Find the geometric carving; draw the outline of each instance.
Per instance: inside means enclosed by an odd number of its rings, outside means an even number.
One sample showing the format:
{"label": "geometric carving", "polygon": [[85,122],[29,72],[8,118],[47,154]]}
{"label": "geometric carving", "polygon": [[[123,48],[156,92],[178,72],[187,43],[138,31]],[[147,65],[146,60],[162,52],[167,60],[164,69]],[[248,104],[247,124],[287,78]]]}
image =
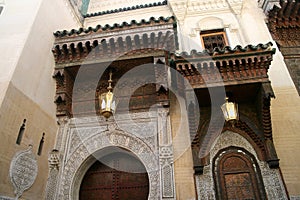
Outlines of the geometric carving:
{"label": "geometric carving", "polygon": [[[69,31],[57,31],[54,35],[56,39],[54,46],[52,50],[57,66],[66,63],[81,63],[82,60],[91,59],[93,62],[98,61],[104,58],[117,58],[117,57],[135,52],[135,54],[151,52],[152,53],[156,53],[158,49],[175,50],[175,37],[173,24],[176,18],[172,17],[167,18],[161,17],[157,19],[153,17],[147,21],[143,20],[139,23],[134,20],[130,23],[123,22],[125,23],[112,26],[108,25],[102,27],[100,25],[94,28],[86,29],[82,34],[78,35],[71,31],[70,34],[64,34]],[[69,37],[74,34],[75,37]],[[124,39],[129,37],[129,40]]]}
{"label": "geometric carving", "polygon": [[162,182],[163,186],[162,189],[163,193],[163,197],[171,197],[175,196],[173,194],[173,173],[172,166],[168,165],[167,165],[162,168]]}
{"label": "geometric carving", "polygon": [[22,195],[24,191],[30,188],[33,184],[36,178],[38,171],[38,167],[36,158],[32,151],[32,145],[30,145],[28,149],[24,151],[22,151],[16,154],[13,158],[11,162],[9,174],[10,174],[10,178],[15,190],[16,199],[17,199]]}
{"label": "geometric carving", "polygon": [[47,185],[46,190],[46,200],[51,200],[55,199],[56,191],[57,179],[59,172],[59,166],[60,160],[59,155],[60,155],[58,150],[54,149],[53,149],[51,153],[49,155],[49,160],[48,158],[49,164],[49,176]]}
{"label": "geometric carving", "polygon": [[[265,188],[267,199],[288,199],[279,169],[269,169],[267,162],[259,160],[255,151],[251,144],[243,137],[239,134],[230,131],[226,131],[219,135],[219,136],[216,140],[212,146],[210,150],[210,161],[209,163],[213,163],[213,160],[219,151],[226,148],[233,147],[240,147],[244,149],[254,156],[254,158],[258,164],[261,174],[262,178]],[[195,175],[196,183],[196,187],[197,193],[200,199],[215,199],[214,185],[213,180],[213,173],[214,169],[212,164],[210,164],[203,167],[203,175]]]}
{"label": "geometric carving", "polygon": [[215,157],[213,165],[214,165],[214,176],[217,194],[219,198],[224,199],[265,199],[265,195],[264,186],[262,183],[260,170],[257,164],[250,154],[243,149],[234,147],[230,147],[219,151],[219,155]]}
{"label": "geometric carving", "polygon": [[[57,186],[58,191],[58,195],[56,199],[78,199],[77,188],[81,181],[79,177],[79,174],[87,169],[82,169],[86,160],[87,160],[94,155],[100,150],[106,147],[120,147],[129,150],[139,158],[147,170],[149,178],[149,199],[159,199],[160,188],[158,160],[158,156],[152,148],[148,145],[141,139],[132,134],[119,130],[116,126],[108,125],[108,130],[106,126],[99,126],[99,123],[98,126],[92,125],[92,127],[84,126],[86,127],[71,128],[69,133],[72,137],[69,139],[73,140],[74,139],[78,142],[70,141],[71,148],[66,150],[66,161],[61,167],[63,171]],[[153,138],[151,143],[155,143],[155,138]],[[78,134],[82,135],[84,137],[78,137]],[[76,139],[73,136],[77,134]]]}
{"label": "geometric carving", "polygon": [[[227,46],[222,49],[215,48],[212,52],[202,51],[204,52],[198,52],[193,49],[190,53],[184,52],[178,55],[171,55],[172,59],[172,67],[176,69],[181,75],[188,79],[189,82],[193,88],[210,87],[210,83],[212,85],[223,83],[236,85],[238,80],[239,83],[251,83],[255,80],[258,82],[268,81],[268,77],[267,73],[272,60],[272,56],[275,52],[275,49],[271,47],[274,45],[270,42],[266,44],[259,44],[255,46],[249,45],[243,48],[240,45],[233,48]],[[243,57],[236,57],[241,52],[243,52]]]}
{"label": "geometric carving", "polygon": [[59,169],[59,151],[55,149],[53,149],[49,156],[49,161],[48,159],[50,168],[51,169],[56,168],[54,169]]}
{"label": "geometric carving", "polygon": [[158,131],[159,155],[159,161],[161,170],[162,184],[162,198],[171,199],[176,199],[174,192],[175,188],[173,187],[175,186],[174,182],[173,173],[174,169],[173,168],[174,158],[172,142],[172,135],[170,125],[170,121],[169,108],[164,108],[160,107],[157,111],[157,121]]}

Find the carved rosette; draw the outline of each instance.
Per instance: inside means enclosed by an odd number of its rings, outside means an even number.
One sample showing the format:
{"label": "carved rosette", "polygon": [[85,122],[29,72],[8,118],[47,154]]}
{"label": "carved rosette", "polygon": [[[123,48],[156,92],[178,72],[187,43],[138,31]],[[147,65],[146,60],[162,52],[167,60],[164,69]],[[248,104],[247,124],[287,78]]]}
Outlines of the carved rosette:
{"label": "carved rosette", "polygon": [[32,146],[30,146],[27,150],[17,153],[13,158],[11,162],[10,169],[9,173],[11,181],[15,189],[16,200],[17,199],[22,195],[24,191],[29,189],[33,184],[36,178],[38,171],[38,165],[35,156],[32,151]]}

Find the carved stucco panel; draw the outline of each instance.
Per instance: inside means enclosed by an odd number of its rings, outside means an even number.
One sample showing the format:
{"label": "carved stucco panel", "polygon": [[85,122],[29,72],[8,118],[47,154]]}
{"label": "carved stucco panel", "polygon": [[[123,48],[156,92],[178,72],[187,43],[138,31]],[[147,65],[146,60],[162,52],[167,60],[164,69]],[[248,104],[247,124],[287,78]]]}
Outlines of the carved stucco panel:
{"label": "carved stucco panel", "polygon": [[18,152],[12,159],[9,171],[9,174],[10,178],[15,190],[14,191],[17,200],[22,195],[24,191],[29,189],[33,184],[34,183],[38,173],[38,165],[37,160],[33,152],[32,151],[32,146],[28,146],[30,147],[26,150]]}
{"label": "carved stucco panel", "polygon": [[[59,199],[73,199],[72,195],[73,185],[76,178],[78,171],[85,160],[98,151],[106,147],[113,146],[118,146],[129,150],[135,154],[142,162],[145,166],[148,172],[149,177],[150,187],[149,199],[157,199],[160,192],[159,176],[158,163],[158,157],[145,142],[138,138],[122,131],[116,130],[112,131],[108,130],[103,132],[98,132],[87,138],[74,148],[74,151],[69,155],[64,167],[64,171],[61,178],[62,183],[59,194]],[[92,132],[89,128],[83,129],[79,132]]]}

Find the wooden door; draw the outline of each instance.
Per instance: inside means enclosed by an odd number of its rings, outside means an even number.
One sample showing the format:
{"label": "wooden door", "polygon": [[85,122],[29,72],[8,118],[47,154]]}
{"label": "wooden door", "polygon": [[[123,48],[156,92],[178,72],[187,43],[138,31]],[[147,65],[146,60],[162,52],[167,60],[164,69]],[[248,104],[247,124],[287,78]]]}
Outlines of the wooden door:
{"label": "wooden door", "polygon": [[148,175],[142,163],[135,157],[126,153],[116,152],[103,157],[94,163],[89,169],[86,173],[81,184],[79,196],[81,200],[144,200],[148,199],[149,188],[149,184]]}
{"label": "wooden door", "polygon": [[218,161],[216,167],[216,175],[215,179],[216,183],[218,199],[227,200],[254,200],[265,199],[264,187],[261,178],[259,169],[257,163],[253,162],[253,158],[246,154],[239,151],[235,151],[233,150],[223,154]]}

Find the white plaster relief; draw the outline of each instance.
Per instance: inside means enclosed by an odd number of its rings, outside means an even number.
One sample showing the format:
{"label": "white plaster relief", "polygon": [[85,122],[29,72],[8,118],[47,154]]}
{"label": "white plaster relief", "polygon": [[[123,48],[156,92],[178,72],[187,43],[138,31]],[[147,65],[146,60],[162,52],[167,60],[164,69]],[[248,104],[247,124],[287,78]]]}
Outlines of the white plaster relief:
{"label": "white plaster relief", "polygon": [[27,150],[19,152],[14,156],[11,162],[9,173],[11,181],[15,189],[14,193],[15,193],[17,199],[22,195],[24,191],[29,189],[33,184],[36,178],[38,171],[38,165],[35,156],[32,151],[32,146],[30,146]]}
{"label": "white plaster relief", "polygon": [[159,158],[161,177],[162,195],[162,199],[176,199],[175,194],[174,174],[173,157],[174,156],[173,152],[172,141],[171,132],[169,110],[168,108],[158,108],[158,123],[159,145]]}
{"label": "white plaster relief", "polygon": [[[259,161],[256,152],[252,146],[245,138],[238,134],[230,131],[225,131],[219,136],[212,146],[210,153],[210,163],[212,163],[214,158],[220,150],[232,146],[241,147],[245,149],[252,154],[255,158],[259,165],[268,199],[280,199],[284,200],[288,199],[287,195],[286,195],[283,183],[278,169],[270,169],[267,163],[262,161]],[[202,199],[215,199],[215,195],[213,179],[213,174],[212,164],[204,167],[203,171],[203,175],[196,175],[197,192],[201,200]]]}
{"label": "white plaster relief", "polygon": [[184,13],[184,15],[189,16],[201,13],[201,15],[208,15],[212,13],[218,12],[226,10],[230,12],[235,11],[233,12],[240,13],[243,4],[243,0],[211,0],[201,1],[197,0],[183,1],[170,0],[169,2],[176,16],[178,12],[179,14]]}
{"label": "white plaster relief", "polygon": [[117,146],[122,147],[131,151],[140,158],[142,162],[145,166],[149,174],[150,190],[149,199],[153,199],[156,195],[157,187],[158,187],[156,179],[155,173],[157,173],[158,161],[155,153],[151,151],[149,147],[142,141],[123,132],[116,132],[112,133],[108,132],[100,133],[89,139],[83,144],[80,145],[72,154],[69,159],[66,163],[65,168],[66,169],[63,175],[62,184],[63,191],[60,192],[61,199],[73,199],[70,195],[71,190],[70,186],[75,177],[74,176],[81,164],[92,154],[96,152],[100,149],[111,146]]}
{"label": "white plaster relief", "polygon": [[94,40],[99,39],[100,42],[102,39],[106,39],[108,41],[113,38],[113,39],[118,40],[116,39],[121,38],[125,41],[126,37],[129,35],[133,36],[137,34],[140,38],[144,35],[142,34],[149,33],[146,35],[150,36],[151,33],[155,33],[155,35],[158,35],[158,33],[162,33],[164,35],[169,31],[173,32],[173,24],[163,24],[165,25],[160,25],[143,27],[139,27],[132,29],[123,29],[115,31],[107,31],[109,32],[103,31],[104,32],[95,33],[91,36],[90,34],[84,34],[76,38],[76,39],[72,38],[60,39],[55,43],[56,45],[63,44],[67,44],[68,48],[73,42],[76,47],[79,42],[86,43],[88,40],[91,44]]}
{"label": "white plaster relief", "polygon": [[[116,115],[106,121],[103,117],[96,116],[92,117],[73,118],[61,124],[59,131],[64,133],[62,144],[64,151],[60,164],[58,176],[56,171],[52,170],[53,173],[50,174],[50,179],[57,179],[57,181],[52,180],[53,185],[57,183],[57,196],[51,199],[78,199],[79,186],[86,171],[90,165],[84,164],[92,157],[97,158],[99,150],[109,147],[120,147],[128,150],[135,154],[141,161],[144,165],[148,173],[150,186],[149,199],[176,199],[175,192],[173,158],[173,149],[171,143],[171,139],[164,139],[166,145],[159,145],[158,133],[158,129],[164,129],[164,137],[171,138],[171,131],[168,112],[167,108],[151,110],[148,112],[140,112]],[[54,191],[52,185],[46,187]],[[163,167],[170,170],[162,170]],[[162,180],[162,176],[167,179]],[[136,126],[138,130],[133,129]],[[52,182],[49,179],[48,183]],[[129,123],[130,120],[133,124]]]}

